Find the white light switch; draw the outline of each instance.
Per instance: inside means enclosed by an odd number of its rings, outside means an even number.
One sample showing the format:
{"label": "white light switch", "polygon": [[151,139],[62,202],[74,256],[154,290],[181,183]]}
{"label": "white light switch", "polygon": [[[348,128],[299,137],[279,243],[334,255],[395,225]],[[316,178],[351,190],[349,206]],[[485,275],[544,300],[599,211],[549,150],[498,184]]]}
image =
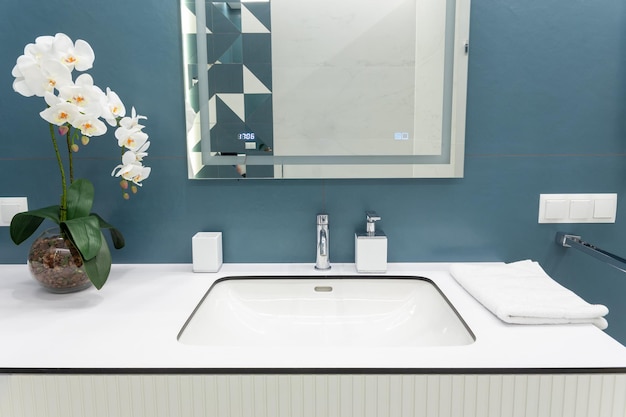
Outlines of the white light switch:
{"label": "white light switch", "polygon": [[589,199],[574,199],[570,201],[569,218],[576,220],[583,220],[593,216],[593,206],[594,202]]}
{"label": "white light switch", "polygon": [[561,219],[568,216],[569,204],[569,200],[559,199],[555,199],[553,200],[546,200],[545,205],[545,212],[544,214],[546,219]]}
{"label": "white light switch", "polygon": [[616,212],[616,207],[617,203],[616,200],[610,199],[599,199],[594,201],[594,208],[593,217],[597,219],[609,219],[615,216]]}
{"label": "white light switch", "polygon": [[541,194],[540,197],[538,223],[614,223],[615,221],[617,206],[617,194]]}
{"label": "white light switch", "polygon": [[28,210],[27,199],[26,197],[0,197],[0,226],[9,226],[12,219],[15,214]]}

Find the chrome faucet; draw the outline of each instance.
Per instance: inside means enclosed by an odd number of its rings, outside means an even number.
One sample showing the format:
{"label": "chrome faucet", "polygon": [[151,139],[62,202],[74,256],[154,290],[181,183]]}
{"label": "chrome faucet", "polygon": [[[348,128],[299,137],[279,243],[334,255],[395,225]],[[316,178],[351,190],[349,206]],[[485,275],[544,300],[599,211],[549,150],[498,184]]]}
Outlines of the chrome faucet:
{"label": "chrome faucet", "polygon": [[329,237],[328,218],[328,214],[317,214],[317,236],[316,259],[315,269],[322,270],[327,270],[331,268],[329,260]]}

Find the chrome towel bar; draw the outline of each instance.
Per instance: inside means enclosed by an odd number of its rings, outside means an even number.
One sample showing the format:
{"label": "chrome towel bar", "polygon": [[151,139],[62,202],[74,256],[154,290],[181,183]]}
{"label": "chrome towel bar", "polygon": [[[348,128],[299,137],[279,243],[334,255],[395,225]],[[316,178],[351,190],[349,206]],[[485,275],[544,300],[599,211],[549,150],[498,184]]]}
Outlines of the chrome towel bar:
{"label": "chrome towel bar", "polygon": [[557,232],[555,241],[559,246],[568,247],[572,247],[579,250],[620,270],[626,273],[626,259],[601,249],[596,246],[582,240],[580,236],[570,234],[562,232]]}

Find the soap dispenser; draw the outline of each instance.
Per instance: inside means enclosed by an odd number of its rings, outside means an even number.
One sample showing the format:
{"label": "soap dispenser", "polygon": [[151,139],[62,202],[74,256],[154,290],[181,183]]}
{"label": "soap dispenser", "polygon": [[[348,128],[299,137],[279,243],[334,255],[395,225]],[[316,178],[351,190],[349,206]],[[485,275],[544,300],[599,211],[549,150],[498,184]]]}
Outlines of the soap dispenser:
{"label": "soap dispenser", "polygon": [[365,232],[355,233],[355,264],[357,272],[368,273],[382,273],[387,271],[387,237],[382,230],[376,230],[376,222],[382,219],[377,213],[372,211],[366,211],[366,228]]}

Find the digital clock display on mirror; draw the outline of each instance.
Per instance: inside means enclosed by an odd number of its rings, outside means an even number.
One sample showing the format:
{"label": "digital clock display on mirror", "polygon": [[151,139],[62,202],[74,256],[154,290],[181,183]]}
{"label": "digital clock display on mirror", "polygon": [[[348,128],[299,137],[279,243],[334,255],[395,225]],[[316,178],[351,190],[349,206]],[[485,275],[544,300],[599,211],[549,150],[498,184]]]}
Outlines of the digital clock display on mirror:
{"label": "digital clock display on mirror", "polygon": [[253,132],[240,132],[242,133],[238,133],[237,138],[239,140],[255,140],[255,133]]}

